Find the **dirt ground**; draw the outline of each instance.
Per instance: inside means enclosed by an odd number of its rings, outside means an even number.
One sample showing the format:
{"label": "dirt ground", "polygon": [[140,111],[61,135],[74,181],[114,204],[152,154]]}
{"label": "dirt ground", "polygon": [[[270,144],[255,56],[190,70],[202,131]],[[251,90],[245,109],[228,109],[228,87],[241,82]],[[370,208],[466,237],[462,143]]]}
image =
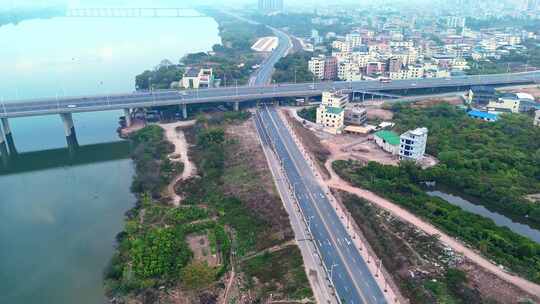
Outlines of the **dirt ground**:
{"label": "dirt ground", "polygon": [[466,259],[458,265],[458,268],[466,272],[469,281],[469,285],[480,291],[483,297],[489,298],[495,300],[500,303],[521,303],[526,299],[533,299],[536,301],[540,300],[530,295],[526,295],[522,290],[511,284],[501,279],[470,261],[469,259]]}
{"label": "dirt ground", "polygon": [[525,87],[517,88],[504,89],[498,90],[501,92],[510,92],[514,93],[521,92],[531,94],[538,102],[540,99],[540,86],[529,86]]}
{"label": "dirt ground", "polygon": [[331,155],[330,157],[331,161],[338,160],[346,160],[351,159],[366,163],[370,161],[375,161],[383,164],[392,165],[397,165],[399,161],[398,157],[384,151],[376,145],[372,135],[361,136],[355,135],[338,135],[325,140],[321,141],[324,146],[330,151]]}
{"label": "dirt ground", "polygon": [[379,119],[382,120],[387,121],[392,120],[393,116],[393,114],[391,111],[379,108],[367,108],[367,116],[369,120]]}
{"label": "dirt ground", "polygon": [[194,254],[194,259],[201,261],[206,261],[210,267],[218,266],[220,263],[219,258],[217,254],[212,254],[209,239],[207,234],[194,234],[186,236],[186,240],[190,248]]}

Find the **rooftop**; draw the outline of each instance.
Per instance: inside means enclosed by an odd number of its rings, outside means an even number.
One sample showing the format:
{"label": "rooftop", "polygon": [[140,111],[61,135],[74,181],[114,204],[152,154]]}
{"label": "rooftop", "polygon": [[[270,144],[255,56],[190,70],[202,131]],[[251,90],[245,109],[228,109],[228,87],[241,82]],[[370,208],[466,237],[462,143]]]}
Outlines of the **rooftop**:
{"label": "rooftop", "polygon": [[469,116],[481,118],[491,120],[496,120],[498,119],[498,115],[496,114],[485,112],[484,112],[477,110],[472,110],[468,112],[468,114]]}
{"label": "rooftop", "polygon": [[393,145],[399,145],[400,143],[400,139],[399,135],[392,131],[382,130],[381,131],[377,131],[374,135],[384,140],[390,144]]}
{"label": "rooftop", "polygon": [[326,110],[328,113],[337,115],[342,113],[344,111],[343,108],[335,107],[326,107]]}

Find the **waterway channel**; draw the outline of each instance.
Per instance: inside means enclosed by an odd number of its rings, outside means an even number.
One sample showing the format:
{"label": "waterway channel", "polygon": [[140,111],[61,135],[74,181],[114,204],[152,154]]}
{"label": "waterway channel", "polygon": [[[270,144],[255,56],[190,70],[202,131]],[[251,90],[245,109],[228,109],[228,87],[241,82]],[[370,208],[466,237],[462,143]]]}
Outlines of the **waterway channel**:
{"label": "waterway channel", "polygon": [[[20,159],[12,163],[9,171],[0,174],[0,303],[22,304],[45,303],[66,304],[70,303],[91,304],[104,302],[102,272],[113,252],[115,235],[123,228],[123,215],[134,203],[134,198],[129,189],[134,171],[126,145],[122,144],[116,134],[120,112],[74,114],[75,125],[82,151],[68,162],[61,161],[69,156],[61,121],[58,116],[11,119],[11,125]],[[126,92],[133,91],[135,75],[154,66],[166,58],[176,63],[186,53],[210,50],[212,45],[220,42],[217,23],[211,18],[182,19],[178,18],[54,18],[47,20],[29,20],[19,24],[0,27],[0,72],[0,100],[61,96]]]}
{"label": "waterway channel", "polygon": [[509,229],[518,234],[540,243],[540,231],[525,224],[518,223],[503,215],[489,210],[483,206],[471,203],[471,202],[459,196],[443,192],[438,190],[436,191],[430,191],[426,193],[429,195],[438,197],[450,203],[463,209],[464,210],[493,220],[496,225],[509,228]]}

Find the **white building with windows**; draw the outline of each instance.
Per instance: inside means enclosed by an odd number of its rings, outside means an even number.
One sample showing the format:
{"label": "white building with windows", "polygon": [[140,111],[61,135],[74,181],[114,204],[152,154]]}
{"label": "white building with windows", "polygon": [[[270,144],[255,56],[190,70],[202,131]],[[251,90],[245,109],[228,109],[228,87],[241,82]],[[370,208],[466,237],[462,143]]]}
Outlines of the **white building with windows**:
{"label": "white building with windows", "polygon": [[308,63],[308,68],[312,73],[313,75],[319,79],[323,79],[324,78],[325,64],[325,57],[326,56],[322,55],[320,56],[311,58]]}
{"label": "white building with windows", "polygon": [[535,111],[534,126],[539,126],[540,128],[540,110],[537,110]]}
{"label": "white building with windows", "polygon": [[422,127],[424,128],[418,128],[414,130],[410,130],[400,135],[400,143],[399,156],[400,160],[410,160],[417,161],[421,160],[424,156],[426,147],[428,132],[428,128]]}
{"label": "white building with windows", "polygon": [[317,108],[316,119],[316,123],[322,125],[327,132],[334,134],[341,134],[343,131],[345,119],[345,107],[349,101],[349,95],[338,91],[326,91],[322,93],[322,101],[321,105]]}

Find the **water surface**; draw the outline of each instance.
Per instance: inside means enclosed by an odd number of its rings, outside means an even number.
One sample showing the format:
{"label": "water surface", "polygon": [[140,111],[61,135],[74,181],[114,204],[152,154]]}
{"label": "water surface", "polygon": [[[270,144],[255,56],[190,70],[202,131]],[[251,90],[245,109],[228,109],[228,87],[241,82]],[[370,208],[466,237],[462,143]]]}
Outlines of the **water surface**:
{"label": "water surface", "polygon": [[[114,237],[122,229],[124,212],[134,205],[134,198],[129,189],[133,174],[133,166],[124,147],[115,146],[119,111],[75,114],[74,119],[79,141],[84,151],[71,161],[62,162],[61,157],[71,157],[65,149],[66,143],[61,119],[57,115],[38,117],[10,119],[13,135],[22,161],[30,163],[13,162],[9,172],[0,175],[0,303],[40,304],[45,303],[64,304],[94,304],[103,302],[102,271],[113,253]],[[29,20],[20,24],[0,27],[0,71],[0,101],[6,100],[88,94],[102,94],[133,91],[135,74],[153,67],[165,58],[177,62],[185,53],[209,50],[213,44],[220,42],[216,22],[210,18],[194,19],[160,18],[124,19],[89,18],[81,19],[55,18],[48,20]],[[115,155],[109,158],[104,153]]]}

